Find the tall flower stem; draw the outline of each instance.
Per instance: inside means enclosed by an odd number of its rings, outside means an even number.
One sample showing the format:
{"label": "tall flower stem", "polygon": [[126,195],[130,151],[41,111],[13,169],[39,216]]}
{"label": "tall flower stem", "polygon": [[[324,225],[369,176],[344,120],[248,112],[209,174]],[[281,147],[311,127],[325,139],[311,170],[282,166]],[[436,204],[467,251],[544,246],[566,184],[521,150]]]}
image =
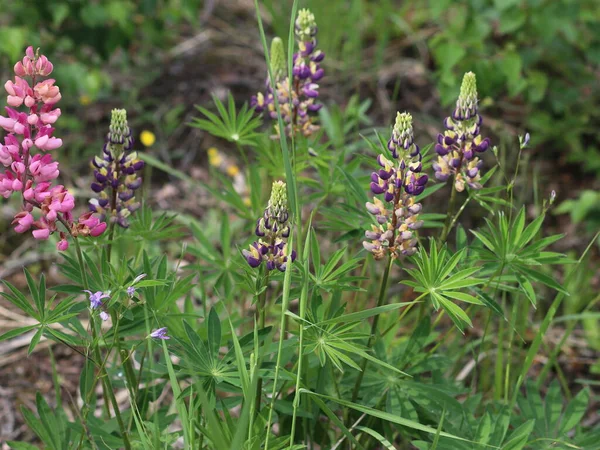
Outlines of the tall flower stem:
{"label": "tall flower stem", "polygon": [[[107,259],[110,265],[113,243],[115,230],[116,222],[117,221],[111,220],[107,248]],[[111,209],[111,218],[112,216],[112,212],[116,210],[117,194],[117,190],[113,188],[112,191],[112,195],[110,207]]]}
{"label": "tall flower stem", "polygon": [[[388,285],[389,276],[393,262],[393,258],[389,257],[388,263],[382,278],[378,300],[377,307],[383,306],[385,304]],[[368,363],[368,359],[364,358],[363,359],[360,366],[361,370],[356,381],[353,391],[351,402],[356,402],[358,395],[366,370]],[[367,344],[367,351],[371,349],[375,342],[379,319],[379,315],[376,315],[373,320],[370,335]]]}
{"label": "tall flower stem", "polygon": [[[257,304],[256,313],[256,317],[259,329],[264,329],[266,320],[266,311],[267,295],[269,280],[269,270],[264,277],[264,283],[265,289],[259,296]],[[262,393],[262,388],[263,382],[262,377],[259,377],[257,381],[256,395],[255,400],[255,414],[258,415],[260,414],[261,401]]]}
{"label": "tall flower stem", "polygon": [[[265,450],[269,450],[270,430],[272,422],[272,418],[275,402],[278,397],[277,386],[283,350],[283,343],[285,339],[286,331],[286,313],[289,301],[289,295],[291,280],[291,266],[286,268],[283,285],[282,303],[281,303],[279,339],[276,363],[271,397],[271,401],[269,409],[266,431]],[[293,238],[289,240],[292,245],[293,243]]]}
{"label": "tall flower stem", "polygon": [[440,246],[444,244],[446,240],[451,229],[452,225],[455,221],[451,220],[453,215],[455,207],[457,195],[456,194],[457,192],[454,184],[455,176],[454,176],[450,184],[452,190],[449,204],[448,209],[446,216],[444,227],[440,236]]}
{"label": "tall flower stem", "polygon": [[[105,396],[107,396],[114,410],[122,437],[125,449],[129,450],[131,447],[127,434],[127,430],[123,421],[120,411],[118,403],[116,399],[112,385],[104,364],[101,364],[100,368],[100,376],[102,380]],[[83,286],[87,290],[89,290],[89,286],[85,269],[84,261],[80,245],[76,236],[73,236],[77,257],[79,263]],[[100,362],[102,361],[98,340],[95,317],[92,315],[90,318],[93,342],[94,354],[95,359]]]}

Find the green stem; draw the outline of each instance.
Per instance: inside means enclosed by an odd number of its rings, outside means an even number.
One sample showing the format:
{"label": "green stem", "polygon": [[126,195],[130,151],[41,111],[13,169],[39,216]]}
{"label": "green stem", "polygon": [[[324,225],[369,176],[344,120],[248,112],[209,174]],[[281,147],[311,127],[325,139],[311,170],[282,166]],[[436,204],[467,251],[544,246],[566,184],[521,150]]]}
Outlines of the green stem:
{"label": "green stem", "polygon": [[452,218],[453,212],[455,208],[456,198],[455,177],[453,177],[451,184],[451,195],[445,222],[444,227],[440,236],[440,245],[442,245],[446,240],[449,233],[451,229],[451,224],[453,223]]}
{"label": "green stem", "polygon": [[[298,364],[295,385],[295,391],[293,405],[293,411],[289,447],[290,450],[293,448],[297,418],[297,412],[301,397],[299,392],[303,370],[303,365],[305,357],[303,349],[304,339],[304,321],[306,314],[308,299],[308,283],[304,281],[300,297],[299,314],[299,333]],[[304,255],[304,267],[307,274],[309,268],[307,255]],[[310,226],[308,228],[310,231]]]}
{"label": "green stem", "polygon": [[[383,306],[385,303],[389,276],[393,263],[393,259],[390,255],[389,260],[382,279],[377,306],[378,307]],[[368,359],[363,358],[361,365],[361,370],[359,374],[354,387],[351,401],[356,402],[358,395],[366,370],[368,363]],[[379,319],[379,315],[376,315],[373,320],[370,335],[367,344],[367,351],[369,351],[373,345],[376,339],[376,335]]]}
{"label": "green stem", "polygon": [[269,449],[270,432],[274,407],[277,397],[278,399],[277,385],[283,351],[283,343],[285,339],[286,331],[286,312],[288,308],[291,277],[291,265],[287,265],[285,273],[280,318],[280,331],[277,356],[273,383],[270,406],[268,414],[267,426],[266,431],[265,450]]}
{"label": "green stem", "polygon": [[[125,449],[130,450],[131,446],[128,438],[127,433],[113,389],[112,384],[105,367],[103,363],[100,367],[100,378],[101,376],[105,396],[107,396],[113,407],[121,433]],[[85,269],[84,262],[80,245],[76,236],[72,236],[75,244],[77,257],[79,262],[83,285],[86,290],[89,290],[89,286]],[[95,315],[90,315],[90,324],[92,333],[94,352],[94,356],[97,361],[102,361],[98,341],[96,326]]]}
{"label": "green stem", "polygon": [[[267,297],[269,278],[269,273],[267,270],[264,280],[265,289],[259,297],[256,309],[256,321],[260,330],[264,329],[266,320],[266,309]],[[255,400],[255,416],[260,414],[262,391],[263,380],[260,376],[257,381],[256,395]]]}
{"label": "green stem", "polygon": [[110,265],[112,250],[113,242],[115,230],[115,222],[112,222],[110,225],[109,235],[108,240],[109,238],[109,241],[107,245],[107,259]]}

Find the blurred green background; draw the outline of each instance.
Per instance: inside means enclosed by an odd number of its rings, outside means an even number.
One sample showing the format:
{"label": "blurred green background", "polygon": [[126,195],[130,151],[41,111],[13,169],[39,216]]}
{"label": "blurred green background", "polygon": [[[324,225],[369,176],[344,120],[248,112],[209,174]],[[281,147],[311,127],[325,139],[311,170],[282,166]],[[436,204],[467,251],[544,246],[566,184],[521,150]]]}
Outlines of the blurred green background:
{"label": "blurred green background", "polygon": [[[345,107],[353,95],[373,101],[367,113],[373,126],[388,126],[396,109],[408,109],[415,115],[422,144],[434,138],[456,94],[463,73],[472,69],[477,75],[485,123],[501,151],[527,130],[532,136],[531,159],[536,161],[536,182],[557,190],[560,206],[556,209],[589,232],[600,227],[600,197],[598,193],[600,168],[600,31],[600,8],[597,0],[416,0],[408,2],[388,0],[306,0],[299,6],[312,8],[319,25],[319,45],[327,53],[322,97],[327,105]],[[265,69],[252,0],[90,0],[16,1],[2,0],[0,11],[0,68],[3,80],[10,78],[12,66],[27,45],[39,46],[54,63],[56,80],[63,93],[57,135],[66,139],[59,161],[74,170],[63,171],[66,186],[83,190],[88,182],[86,171],[89,159],[99,151],[111,108],[126,107],[137,136],[144,130],[152,132],[157,139],[150,151],[173,167],[189,168],[191,162],[202,165],[207,147],[222,144],[187,126],[199,104],[212,108],[211,92],[223,99],[230,90],[239,104],[264,85]],[[287,38],[291,1],[267,0],[260,3],[269,34]],[[504,158],[517,157],[507,149]]]}

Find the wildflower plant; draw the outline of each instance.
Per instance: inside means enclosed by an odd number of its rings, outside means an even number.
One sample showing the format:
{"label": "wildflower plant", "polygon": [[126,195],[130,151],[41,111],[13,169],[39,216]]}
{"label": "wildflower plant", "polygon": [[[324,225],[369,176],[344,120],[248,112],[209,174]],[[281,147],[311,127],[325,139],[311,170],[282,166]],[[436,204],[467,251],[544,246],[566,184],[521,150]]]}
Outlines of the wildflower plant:
{"label": "wildflower plant", "polygon": [[453,181],[453,188],[460,192],[464,190],[466,185],[473,189],[478,189],[482,187],[479,181],[481,177],[480,173],[483,163],[477,155],[486,151],[490,145],[490,139],[481,137],[482,116],[478,113],[478,98],[475,73],[469,72],[464,75],[456,107],[451,116],[446,118],[444,123],[446,130],[443,135],[439,133],[435,149],[439,157],[433,165],[436,178],[441,181],[446,181],[451,177]]}
{"label": "wildflower plant", "polygon": [[[274,78],[272,83],[267,76],[265,94],[260,92],[251,99],[251,104],[258,113],[266,111],[271,119],[277,119],[277,112],[274,99],[276,95],[278,101],[287,136],[299,134],[307,137],[312,135],[318,131],[319,127],[316,123],[312,114],[320,110],[322,106],[317,100],[319,93],[319,82],[324,75],[324,69],[320,66],[326,54],[317,49],[317,37],[318,30],[314,15],[307,9],[302,9],[298,13],[294,26],[296,41],[298,50],[293,56],[293,66],[291,76],[286,76],[285,55],[282,40],[277,37],[273,39],[271,46],[271,70]],[[275,138],[279,137],[279,125],[275,124]]]}
{"label": "wildflower plant", "polygon": [[[53,130],[60,93],[54,81],[41,80],[52,72],[52,64],[30,48],[15,68],[16,79],[7,83],[9,111],[0,124],[8,133],[0,150],[2,195],[18,198],[20,211],[14,221],[18,232],[32,230],[38,239],[62,232],[56,259],[61,281],[46,276],[44,265],[24,270],[24,281],[3,279],[0,295],[29,318],[0,336],[0,342],[30,336],[28,355],[41,349],[42,337],[53,344],[44,348],[54,360],[54,349],[61,344],[83,357],[72,361],[79,371],[78,401],[69,402],[69,386],[57,384],[53,402],[41,395],[21,410],[24,421],[47,448],[182,448],[187,449],[414,448],[462,449],[485,448],[597,448],[600,433],[585,421],[587,407],[593,404],[593,383],[583,388],[566,378],[561,351],[578,324],[593,318],[598,294],[586,287],[592,277],[585,263],[589,246],[577,261],[552,249],[563,235],[547,235],[543,221],[555,202],[556,192],[531,193],[524,181],[536,172],[520,158],[536,141],[525,134],[513,148],[502,148],[497,164],[482,174],[480,156],[491,144],[482,135],[475,74],[466,73],[457,104],[437,142],[420,148],[427,132],[410,112],[397,112],[389,137],[367,128],[369,101],[330,106],[317,104],[324,54],[318,49],[316,17],[293,2],[289,34],[297,51],[284,53],[282,40],[274,39],[269,53],[257,1],[257,19],[271,78],[264,93],[253,98],[254,109],[238,107],[232,94],[225,103],[214,96],[216,113],[199,106],[204,117],[190,124],[213,136],[206,145],[208,176],[200,180],[151,155],[152,138],[142,137],[150,151],[137,155],[125,111],[114,109],[103,152],[94,159],[91,211],[73,220],[74,196],[56,184],[59,168],[50,153],[62,145]],[[203,199],[199,212],[174,215],[159,211],[153,197],[141,199],[141,170],[144,164],[185,182],[186,191]],[[271,139],[272,130],[261,131],[260,109],[281,126],[278,143]],[[313,135],[318,127],[314,114],[320,107],[323,129],[310,143],[297,137]],[[561,330],[561,341],[550,346],[545,336],[551,326]],[[53,380],[60,380],[65,365],[53,363]],[[449,179],[452,197],[449,203],[440,193]],[[79,236],[97,236],[90,245],[79,245]],[[457,209],[453,200],[465,189],[465,200]],[[25,442],[8,441],[9,447],[30,448]],[[450,204],[445,214],[437,210],[441,202]],[[237,189],[234,180],[243,178],[245,189]],[[516,208],[518,198],[533,204]],[[229,158],[234,147],[243,158]]]}
{"label": "wildflower plant", "polygon": [[285,272],[288,261],[293,262],[296,258],[296,251],[288,252],[287,241],[290,235],[289,215],[287,203],[286,183],[279,181],[273,183],[270,199],[267,206],[264,211],[263,216],[258,219],[255,229],[255,234],[259,239],[250,245],[249,249],[242,252],[249,265],[254,268],[259,267],[264,260],[267,270],[278,269],[280,272]]}
{"label": "wildflower plant", "polygon": [[[59,176],[59,164],[53,158],[50,152],[61,147],[63,143],[61,139],[54,136],[55,124],[61,115],[61,110],[55,106],[61,100],[61,94],[55,80],[47,77],[53,72],[53,65],[46,56],[41,55],[30,46],[22,60],[16,63],[14,67],[15,78],[4,83],[7,94],[7,117],[0,116],[0,126],[8,133],[4,139],[4,144],[0,145],[0,161],[6,169],[0,176],[0,194],[6,199],[16,194],[22,201],[21,211],[16,214],[12,223],[16,232],[23,233],[31,229],[34,239],[45,240],[56,231],[61,236],[56,248],[63,251],[68,248],[67,234],[73,237],[84,236],[98,237],[106,228],[106,224],[97,217],[90,214],[82,214],[77,221],[72,215],[76,204],[73,195],[62,185],[53,183]],[[37,220],[33,212],[38,212]]]}
{"label": "wildflower plant", "polygon": [[394,258],[413,255],[416,251],[417,240],[414,233],[424,224],[419,218],[422,207],[414,198],[422,193],[428,180],[428,176],[422,172],[422,167],[420,149],[414,141],[412,123],[412,116],[408,113],[398,113],[396,119],[388,145],[392,160],[381,154],[377,155],[377,163],[382,168],[372,173],[370,186],[373,194],[382,195],[383,202],[379,197],[375,197],[373,202],[369,202],[365,205],[369,213],[375,216],[377,224],[372,225],[371,230],[365,231],[365,237],[369,240],[363,242],[364,248],[373,254],[376,260],[383,259],[388,255]]}
{"label": "wildflower plant", "polygon": [[133,146],[133,140],[132,133],[128,125],[126,111],[121,109],[116,109],[112,111],[110,126],[103,149],[102,157],[96,156],[92,162],[95,180],[90,187],[99,197],[90,200],[90,210],[100,215],[111,223],[115,223],[124,228],[130,227],[128,217],[140,207],[140,202],[135,199],[135,191],[141,187],[143,179],[140,175],[145,163],[138,157],[137,152],[131,150]]}

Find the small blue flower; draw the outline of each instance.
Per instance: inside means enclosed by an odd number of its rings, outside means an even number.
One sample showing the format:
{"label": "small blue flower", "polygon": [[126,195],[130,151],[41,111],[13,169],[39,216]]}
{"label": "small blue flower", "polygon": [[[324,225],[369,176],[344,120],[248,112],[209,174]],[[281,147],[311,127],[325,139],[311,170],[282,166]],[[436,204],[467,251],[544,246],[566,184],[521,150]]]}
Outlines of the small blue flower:
{"label": "small blue flower", "polygon": [[139,275],[131,282],[131,284],[126,290],[128,296],[132,298],[136,293],[136,291],[135,284],[136,284],[144,278],[146,277],[146,273],[143,273]]}
{"label": "small blue flower", "polygon": [[94,309],[100,308],[103,304],[102,299],[111,297],[110,296],[110,292],[104,293],[100,291],[93,293],[92,292],[88,290],[84,290],[83,292],[85,292],[89,294],[90,307]]}
{"label": "small blue flower", "polygon": [[150,335],[151,338],[166,340],[167,340],[171,338],[167,335],[167,329],[166,327],[162,327],[153,331]]}

